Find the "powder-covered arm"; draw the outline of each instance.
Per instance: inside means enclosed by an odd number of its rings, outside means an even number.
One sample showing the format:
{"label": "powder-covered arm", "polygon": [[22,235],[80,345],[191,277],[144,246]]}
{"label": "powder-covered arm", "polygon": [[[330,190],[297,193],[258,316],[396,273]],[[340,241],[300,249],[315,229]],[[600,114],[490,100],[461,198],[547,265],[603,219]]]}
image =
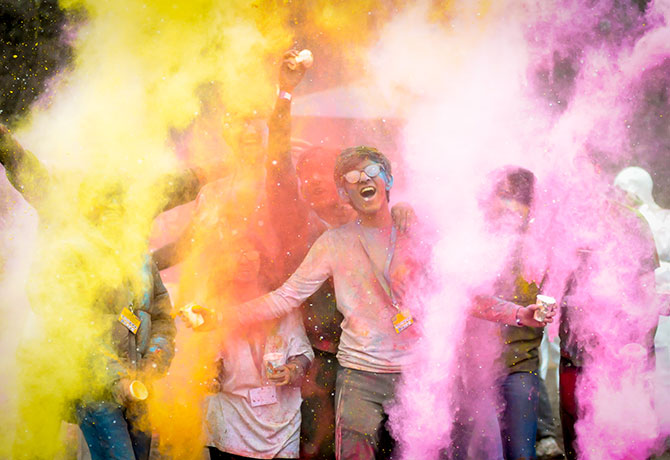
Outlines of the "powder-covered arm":
{"label": "powder-covered arm", "polygon": [[[291,152],[291,101],[285,97],[278,96],[273,113],[268,122],[269,134],[266,167],[267,176],[266,181],[266,192],[269,212],[272,218],[272,224],[281,244],[282,250],[288,260],[289,274],[305,256],[307,252],[307,242],[305,236],[308,228],[309,216],[309,207],[302,199],[299,192],[299,180],[293,162]],[[285,54],[285,59],[280,70],[280,89],[286,93],[291,93],[302,78],[304,72],[303,68],[292,70],[288,67]]]}
{"label": "powder-covered arm", "polygon": [[470,310],[470,314],[475,317],[482,319],[509,325],[517,325],[517,313],[518,309],[523,307],[512,302],[506,301],[497,297],[480,295],[475,297]]}
{"label": "powder-covered arm", "polygon": [[318,238],[297,270],[281,287],[267,294],[237,307],[238,318],[241,323],[247,324],[280,317],[297,308],[325,282],[332,274],[331,254],[336,250],[330,241],[330,232],[326,232]]}

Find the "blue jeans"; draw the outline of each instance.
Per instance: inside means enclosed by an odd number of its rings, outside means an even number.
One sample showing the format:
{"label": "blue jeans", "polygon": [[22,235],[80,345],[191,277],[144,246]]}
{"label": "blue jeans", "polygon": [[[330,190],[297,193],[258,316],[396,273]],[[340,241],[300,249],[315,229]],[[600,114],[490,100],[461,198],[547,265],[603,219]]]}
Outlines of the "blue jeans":
{"label": "blue jeans", "polygon": [[144,432],[137,428],[137,416],[129,416],[125,408],[114,402],[108,401],[96,401],[83,405],[78,405],[76,409],[78,422],[85,438],[90,451],[92,460],[148,460],[151,443],[151,433]]}
{"label": "blue jeans", "polygon": [[539,380],[538,374],[519,372],[510,374],[505,378],[502,384],[502,390],[505,406],[501,419],[501,430],[505,460],[536,459],[535,445],[538,420]]}

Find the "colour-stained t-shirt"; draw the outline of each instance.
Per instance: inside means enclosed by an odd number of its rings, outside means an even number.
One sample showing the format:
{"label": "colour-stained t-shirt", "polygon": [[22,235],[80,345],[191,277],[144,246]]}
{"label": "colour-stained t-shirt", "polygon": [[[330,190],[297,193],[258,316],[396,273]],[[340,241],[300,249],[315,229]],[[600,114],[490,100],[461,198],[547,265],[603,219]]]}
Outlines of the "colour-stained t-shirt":
{"label": "colour-stained t-shirt", "polygon": [[[409,362],[411,349],[418,337],[416,324],[397,334],[393,324],[393,318],[398,312],[375,275],[371,261],[363,247],[360,238],[361,226],[353,222],[336,229],[328,230],[314,244],[296,272],[278,289],[264,296],[242,305],[238,311],[242,322],[247,323],[281,316],[300,306],[303,301],[317,290],[328,278],[332,276],[338,308],[343,315],[342,332],[337,355],[338,360],[343,367],[373,372],[400,372]],[[412,240],[406,235],[398,235],[389,271],[391,285],[407,284],[417,266],[412,259]],[[390,228],[384,234],[380,233],[378,238],[390,240]],[[411,305],[401,305],[410,311],[417,309]]]}
{"label": "colour-stained t-shirt", "polygon": [[256,333],[253,339],[246,335],[228,337],[220,354],[223,369],[220,376],[221,391],[209,397],[207,403],[207,426],[208,444],[222,451],[245,457],[258,458],[298,458],[301,417],[300,408],[302,400],[299,386],[272,386],[276,392],[276,403],[257,405],[251,402],[260,387],[269,386],[263,379],[263,356],[271,346],[272,352],[281,353],[281,364],[296,356],[303,355],[312,360],[314,356],[297,311],[280,319],[271,332],[260,337]]}

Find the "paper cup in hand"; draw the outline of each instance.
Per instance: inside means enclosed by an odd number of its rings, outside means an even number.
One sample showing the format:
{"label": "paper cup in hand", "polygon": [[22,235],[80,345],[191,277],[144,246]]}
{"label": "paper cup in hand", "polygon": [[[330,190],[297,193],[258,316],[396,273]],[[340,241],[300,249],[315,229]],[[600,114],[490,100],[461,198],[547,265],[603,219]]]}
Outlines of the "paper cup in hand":
{"label": "paper cup in hand", "polygon": [[296,57],[289,60],[288,65],[291,70],[294,70],[298,64],[302,64],[306,68],[312,67],[313,61],[313,55],[311,51],[307,49],[302,49],[304,50],[300,51]]}
{"label": "paper cup in hand", "polygon": [[128,392],[132,399],[138,401],[142,401],[147,399],[148,395],[148,390],[146,386],[142,382],[138,380],[132,380],[129,385]]}
{"label": "paper cup in hand", "polygon": [[204,324],[204,319],[202,315],[193,311],[193,307],[199,307],[197,304],[191,303],[180,309],[180,312],[185,320],[186,320],[191,328],[196,328]]}
{"label": "paper cup in hand", "polygon": [[556,300],[552,297],[544,295],[537,295],[536,304],[538,307],[535,311],[533,317],[537,322],[545,322],[547,314],[555,309],[556,304]]}
{"label": "paper cup in hand", "polygon": [[283,359],[283,353],[274,352],[264,354],[263,358],[263,362],[264,368],[266,374],[266,378],[269,376],[274,374],[275,369],[284,364]]}

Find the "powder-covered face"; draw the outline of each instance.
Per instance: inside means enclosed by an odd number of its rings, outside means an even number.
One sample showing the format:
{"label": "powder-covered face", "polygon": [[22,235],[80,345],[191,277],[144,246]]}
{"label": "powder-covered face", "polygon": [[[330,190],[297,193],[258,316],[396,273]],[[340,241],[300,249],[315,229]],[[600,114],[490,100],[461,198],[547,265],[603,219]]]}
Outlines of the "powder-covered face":
{"label": "powder-covered face", "polygon": [[313,208],[318,209],[334,205],[338,203],[337,189],[333,179],[332,166],[315,163],[307,163],[299,175],[300,183],[300,189],[303,197],[309,204]]}
{"label": "powder-covered face", "polygon": [[386,195],[386,184],[381,173],[372,178],[368,177],[363,171],[366,167],[377,163],[369,159],[364,159],[344,173],[346,174],[352,171],[361,171],[360,177],[358,182],[352,184],[344,180],[343,187],[350,201],[352,206],[358,213],[365,214],[374,214],[385,206],[388,206],[388,201]]}
{"label": "powder-covered face", "polygon": [[260,253],[256,247],[250,242],[246,240],[238,240],[234,246],[237,249],[233,253],[235,267],[234,270],[234,282],[250,283],[255,281],[258,279],[260,268]]}
{"label": "powder-covered face", "polygon": [[509,198],[494,196],[491,201],[490,206],[487,210],[487,217],[491,226],[500,231],[512,233],[518,233],[523,231],[527,224],[530,210],[529,206],[517,200]]}

